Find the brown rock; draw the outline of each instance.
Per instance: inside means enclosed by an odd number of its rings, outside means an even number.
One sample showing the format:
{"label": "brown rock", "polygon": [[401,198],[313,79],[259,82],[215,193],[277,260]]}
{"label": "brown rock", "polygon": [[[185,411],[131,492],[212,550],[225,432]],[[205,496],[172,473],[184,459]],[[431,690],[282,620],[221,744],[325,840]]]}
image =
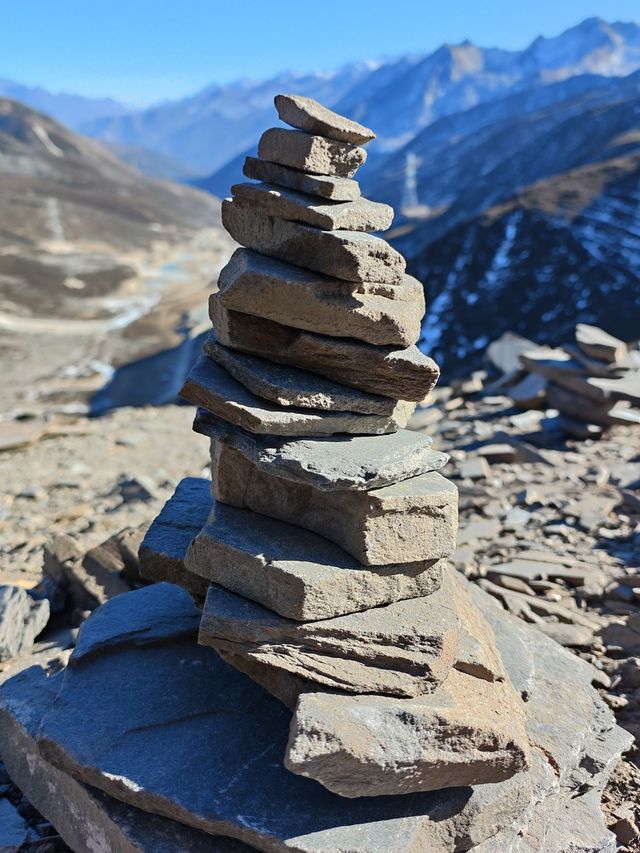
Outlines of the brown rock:
{"label": "brown rock", "polygon": [[350,339],[334,338],[288,327],[272,321],[225,309],[220,299],[210,299],[211,316],[219,343],[279,363],[295,366],[321,375],[347,386],[394,399],[421,401],[430,393],[439,378],[439,369],[436,363],[413,346],[402,349],[372,345]]}
{"label": "brown rock", "polygon": [[216,442],[212,467],[214,496],[221,502],[251,509],[271,517],[296,524],[319,533],[339,545],[365,565],[380,565],[438,559],[454,552],[457,529],[457,491],[454,485],[435,471],[386,487],[365,492],[351,491],[326,492],[269,475],[251,464],[238,451]]}
{"label": "brown rock", "polygon": [[278,164],[252,157],[246,157],[243,170],[245,176],[251,179],[272,183],[308,194],[337,201],[348,201],[358,199],[361,194],[358,183],[354,180],[332,176],[312,175]]}
{"label": "brown rock", "polygon": [[337,278],[358,282],[376,282],[400,285],[403,279],[406,263],[403,257],[385,241],[378,237],[358,231],[342,230],[328,231],[257,212],[230,199],[225,199],[222,204],[222,217],[225,228],[238,243],[263,254]]}
{"label": "brown rock", "polygon": [[406,600],[325,620],[302,622],[287,619],[243,597],[212,584],[208,592],[199,633],[199,644],[213,646],[221,654],[244,659],[272,670],[282,671],[314,684],[351,693],[371,693],[383,695],[410,697],[432,692],[448,675],[455,661],[460,632],[460,621],[452,603],[452,583],[446,574],[441,589],[428,596]]}
{"label": "brown rock", "polygon": [[278,435],[323,435],[341,433],[376,434],[394,431],[405,424],[397,422],[394,415],[361,414],[350,412],[278,406],[255,396],[208,356],[201,356],[187,377],[180,393],[184,398],[195,405],[203,407],[214,415],[251,432]]}
{"label": "brown rock", "polygon": [[278,322],[285,318],[288,326],[330,336],[355,338],[373,344],[409,346],[418,340],[425,308],[423,286],[415,279],[407,275],[399,286],[379,285],[375,283],[358,284],[329,278],[267,257],[247,249],[238,249],[220,273],[218,297],[225,308]]}
{"label": "brown rock", "polygon": [[313,174],[351,178],[366,159],[367,152],[361,147],[296,130],[290,130],[279,128],[271,128],[263,133],[259,141],[258,150],[258,157],[262,160],[274,162],[290,168]]}
{"label": "brown rock", "polygon": [[204,352],[253,394],[282,406],[390,416],[399,423],[405,423],[415,408],[415,402],[397,401],[390,398],[357,390],[301,369],[282,365],[223,346],[217,342],[215,334],[211,333],[203,345]]}
{"label": "brown rock", "polygon": [[313,99],[298,95],[277,95],[274,100],[275,106],[280,119],[291,126],[307,132],[354,144],[365,144],[375,138],[375,134],[372,130],[325,107]]}
{"label": "brown rock", "polygon": [[234,185],[231,190],[234,202],[268,215],[303,223],[326,230],[381,231],[388,229],[393,221],[393,208],[385,204],[371,201],[361,197],[352,201],[339,202],[325,200],[319,201],[316,197],[268,183],[243,183]]}

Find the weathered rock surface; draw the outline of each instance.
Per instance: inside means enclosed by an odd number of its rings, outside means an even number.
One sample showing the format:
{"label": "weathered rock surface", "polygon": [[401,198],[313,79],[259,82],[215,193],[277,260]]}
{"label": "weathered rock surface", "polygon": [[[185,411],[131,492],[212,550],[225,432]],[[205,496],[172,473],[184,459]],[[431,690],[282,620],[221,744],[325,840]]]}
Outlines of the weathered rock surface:
{"label": "weathered rock surface", "polygon": [[252,464],[271,475],[326,491],[353,489],[362,491],[382,487],[432,471],[441,469],[449,459],[447,455],[431,449],[432,440],[428,435],[406,430],[375,437],[369,436],[336,436],[319,439],[298,439],[254,436],[219,422],[212,430],[212,438],[237,450]]}
{"label": "weathered rock surface", "polygon": [[337,201],[348,201],[357,199],[362,195],[358,183],[354,180],[332,176],[313,175],[275,163],[249,156],[245,159],[243,170],[244,175],[251,179],[275,184],[312,195]]}
{"label": "weathered rock surface", "polygon": [[151,525],[141,545],[139,553],[141,574],[144,578],[155,581],[165,581],[180,585],[196,596],[203,597],[207,594],[208,583],[199,575],[194,575],[185,568],[184,559],[189,544],[205,525],[213,504],[210,481],[199,478],[190,477],[181,480],[173,494]]}
{"label": "weathered rock surface", "polygon": [[621,361],[627,355],[628,347],[624,342],[596,326],[580,323],[576,327],[576,342],[584,354],[591,358],[607,362]]}
{"label": "weathered rock surface", "polygon": [[391,416],[399,423],[406,422],[415,409],[415,402],[397,401],[390,398],[353,389],[299,368],[278,365],[263,358],[246,354],[223,346],[217,342],[214,332],[204,341],[203,351],[253,394],[282,406]]}
{"label": "weathered rock surface", "polygon": [[215,362],[206,356],[201,356],[186,379],[180,394],[188,401],[235,425],[252,432],[279,435],[317,435],[341,433],[376,434],[393,431],[407,422],[397,422],[393,415],[361,414],[341,411],[337,412],[317,409],[286,408],[273,404],[254,395]]}
{"label": "weathered rock surface", "polygon": [[[39,667],[33,667],[12,679],[9,693],[0,697],[0,751],[12,780],[28,797],[30,804],[51,822],[68,846],[77,853],[100,853],[110,851],[121,853],[174,853],[178,850],[190,853],[246,853],[253,849],[234,839],[211,835],[131,806],[79,781],[46,761],[40,753],[36,740],[40,721],[51,708],[64,674],[48,677],[45,670]],[[166,610],[171,610],[179,599],[165,595],[157,603]],[[0,828],[0,849],[8,851],[13,848],[2,846],[5,836]],[[0,826],[5,827],[0,814]],[[110,629],[117,627],[111,622]]]}
{"label": "weathered rock surface", "polygon": [[[465,850],[515,822],[527,806],[528,792],[519,779],[493,785],[417,794],[408,803],[406,797],[348,799],[331,794],[319,784],[288,772],[282,762],[288,735],[290,712],[258,686],[223,662],[214,651],[173,639],[169,632],[162,642],[142,648],[119,647],[87,658],[83,664],[68,669],[62,687],[39,729],[39,754],[59,770],[130,805],[204,831],[234,836],[265,852],[293,850],[311,853],[345,850],[361,853]],[[19,684],[15,678],[0,690],[0,712],[11,717],[24,710],[24,689],[41,689],[42,675],[30,669]],[[153,587],[159,596],[185,597],[177,587],[159,583]],[[110,617],[131,631],[135,624],[121,622],[115,607]]]}
{"label": "weathered rock surface", "polygon": [[50,612],[48,600],[35,601],[22,587],[7,585],[0,585],[0,662],[10,659],[33,645],[35,638],[45,627],[48,621]]}
{"label": "weathered rock surface", "polygon": [[326,492],[267,474],[249,462],[239,451],[216,442],[212,466],[213,491],[217,500],[298,525],[319,533],[337,544],[365,565],[381,565],[437,559],[451,554],[455,549],[457,526],[457,488],[437,472],[428,473],[385,487],[365,492],[343,490]]}
{"label": "weathered rock surface", "polygon": [[362,197],[352,201],[340,202],[325,200],[321,201],[316,197],[268,183],[240,183],[232,186],[231,191],[234,203],[251,208],[264,214],[302,223],[325,230],[372,231],[383,231],[389,228],[393,220],[393,209],[385,204],[371,201]]}
{"label": "weathered rock surface", "polygon": [[384,240],[376,236],[358,231],[340,230],[330,231],[264,214],[226,198],[222,204],[222,217],[225,228],[238,243],[263,254],[337,278],[358,282],[377,282],[391,284],[400,284],[404,276],[406,263],[403,257]]}
{"label": "weathered rock surface", "polygon": [[423,287],[415,278],[404,276],[402,283],[396,286],[349,282],[333,279],[266,257],[248,249],[238,249],[219,275],[219,293],[213,295],[225,308],[278,322],[286,318],[288,326],[330,336],[355,338],[372,344],[409,346],[418,340],[425,308]]}
{"label": "weathered rock surface", "polygon": [[274,100],[275,106],[280,119],[291,126],[307,132],[354,144],[364,144],[375,138],[375,133],[370,129],[327,108],[311,98],[298,95],[277,95]]}
{"label": "weathered rock surface", "polygon": [[291,328],[272,321],[225,309],[219,299],[211,299],[210,306],[217,339],[224,345],[280,363],[302,368],[354,388],[394,399],[421,401],[430,393],[439,378],[439,369],[435,362],[413,346],[402,349],[370,345],[350,339],[333,338]]}
{"label": "weathered rock surface", "polygon": [[313,174],[351,178],[366,159],[367,153],[363,148],[347,143],[309,134],[299,130],[290,130],[279,128],[271,128],[263,133],[258,143],[258,158],[273,162],[295,169]]}
{"label": "weathered rock surface", "polygon": [[292,722],[286,764],[292,771],[315,779],[336,793],[350,797],[386,795],[502,781],[528,768],[528,745],[524,727],[525,704],[512,686],[493,648],[494,634],[472,601],[461,579],[453,572],[447,574],[439,592],[422,601],[437,604],[437,597],[449,601],[462,627],[461,644],[458,649],[456,667],[441,684],[428,694],[409,699],[399,699],[386,696],[349,696],[308,687],[301,693]]}
{"label": "weathered rock surface", "polygon": [[300,527],[216,502],[207,523],[190,544],[185,560],[187,570],[259,603],[285,617],[300,621],[325,619],[431,593],[440,586],[444,561],[431,561],[399,565],[395,564],[367,569],[327,539]]}
{"label": "weathered rock surface", "polygon": [[447,677],[454,663],[460,636],[460,623],[449,572],[445,574],[441,588],[427,596],[402,601],[324,620],[301,622],[288,619],[215,584],[210,586],[202,616],[199,637],[200,644],[211,646],[224,656],[228,653],[273,670],[285,672],[314,684],[351,693],[411,697],[433,692]]}
{"label": "weathered rock surface", "polygon": [[[574,849],[594,853],[616,848],[613,836],[606,830],[599,808],[599,795],[621,751],[630,744],[630,736],[615,728],[612,715],[590,685],[590,668],[525,624],[508,616],[478,589],[478,604],[492,621],[511,680],[527,691],[527,730],[551,758],[533,746],[531,768],[504,782],[406,796],[351,799],[336,796],[311,780],[294,775],[282,766],[290,715],[283,706],[209,650],[166,638],[165,642],[141,648],[120,647],[90,657],[67,673],[63,687],[40,729],[41,752],[27,751],[14,738],[15,722],[30,716],[29,729],[35,731],[59,686],[33,667],[0,689],[0,749],[14,778],[19,761],[24,771],[18,782],[28,797],[51,819],[74,850],[87,851],[87,816],[97,815],[94,826],[117,831],[112,812],[91,812],[91,802],[118,804],[126,818],[117,839],[137,833],[138,843],[116,848],[128,850],[226,850],[221,839],[213,837],[211,847],[188,846],[185,825],[236,837],[263,851],[312,851],[347,850],[358,853],[479,850],[483,853],[552,853]],[[145,841],[157,813],[179,820],[151,839],[168,839],[165,847]],[[177,587],[159,584],[152,588],[162,595],[181,596]],[[65,787],[70,773],[93,786]],[[137,822],[144,817],[124,803],[149,811],[147,827]],[[114,601],[111,618],[115,619],[123,595]],[[55,777],[42,755],[55,759]],[[88,792],[90,800],[81,802],[77,790]],[[81,804],[80,811],[68,807],[75,801]],[[120,803],[102,796],[109,791]]]}

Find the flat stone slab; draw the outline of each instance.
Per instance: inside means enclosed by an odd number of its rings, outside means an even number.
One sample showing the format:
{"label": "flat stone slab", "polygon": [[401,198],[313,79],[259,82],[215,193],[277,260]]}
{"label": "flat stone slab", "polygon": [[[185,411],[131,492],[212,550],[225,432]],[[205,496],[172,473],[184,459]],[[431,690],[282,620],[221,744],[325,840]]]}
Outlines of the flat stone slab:
{"label": "flat stone slab", "polygon": [[[249,853],[254,849],[234,839],[211,835],[129,805],[77,780],[43,759],[35,742],[41,718],[51,709],[64,674],[49,677],[41,667],[32,667],[12,679],[11,691],[0,707],[0,752],[12,780],[25,794],[32,805],[49,820],[66,843],[76,853],[106,853],[111,850],[126,853],[174,853],[178,850],[188,853]],[[175,599],[165,595],[162,600],[167,604],[175,603]],[[0,830],[0,847],[3,836]]]}
{"label": "flat stone slab", "polygon": [[303,528],[245,510],[215,502],[206,524],[190,544],[185,560],[187,571],[259,603],[287,618],[301,621],[326,619],[432,593],[440,586],[444,561],[427,561],[401,565],[395,564],[368,569],[332,542]]}
{"label": "flat stone slab", "polygon": [[424,400],[437,382],[440,372],[436,363],[414,346],[401,349],[371,345],[351,339],[333,338],[293,328],[268,320],[224,308],[219,298],[210,300],[210,309],[217,338],[223,345],[279,363],[301,368],[333,380],[349,387],[392,398],[418,402]]}
{"label": "flat stone slab", "polygon": [[10,585],[0,585],[0,662],[16,656],[33,645],[35,638],[45,627],[49,619],[50,609],[48,600],[35,601],[22,587]]}
{"label": "flat stone slab", "polygon": [[189,477],[180,481],[174,493],[149,528],[139,549],[140,572],[143,578],[154,581],[164,581],[179,584],[197,597],[205,597],[208,587],[208,582],[198,575],[193,575],[185,568],[184,558],[191,540],[197,535],[205,524],[212,508],[211,481],[200,478]]}
{"label": "flat stone slab", "polygon": [[222,219],[224,227],[238,243],[263,254],[337,278],[358,282],[376,282],[400,285],[404,276],[406,263],[403,257],[384,240],[373,235],[351,230],[324,230],[262,213],[226,198],[222,204]]}
{"label": "flat stone slab", "polygon": [[279,94],[275,96],[274,103],[280,119],[291,126],[307,132],[354,144],[365,144],[375,138],[375,133],[370,129],[327,108],[311,98],[298,95]]}
{"label": "flat stone slab", "polygon": [[316,197],[269,183],[241,183],[232,186],[231,191],[234,202],[268,215],[303,223],[323,230],[374,231],[383,231],[389,228],[393,220],[393,208],[385,204],[371,201],[362,197],[352,201],[339,202],[325,200],[319,201]]}
{"label": "flat stone slab", "polygon": [[[295,710],[285,764],[293,771],[317,780],[334,792],[349,797],[404,794],[450,787],[501,782],[529,767],[527,738],[524,727],[525,707],[521,697],[513,688],[494,649],[494,636],[454,570],[449,570],[437,595],[449,603],[467,638],[459,656],[460,661],[444,681],[427,694],[404,700],[382,695],[357,696],[327,692],[308,687],[301,693]],[[470,649],[477,666],[470,667]],[[437,602],[435,594],[422,601]],[[445,613],[445,622],[452,616]]]}
{"label": "flat stone slab", "polygon": [[358,284],[335,279],[275,260],[248,249],[238,249],[221,272],[218,281],[219,291],[211,297],[220,300],[225,308],[279,322],[285,319],[288,326],[334,337],[354,338],[373,344],[407,346],[415,343],[420,336],[422,319],[425,312],[424,290],[419,281],[405,275],[401,284],[394,286],[371,283]]}
{"label": "flat stone slab", "polygon": [[251,179],[272,183],[308,194],[337,201],[348,201],[358,199],[361,195],[360,187],[355,180],[333,176],[313,175],[275,163],[249,156],[245,159],[243,170],[244,175]]}
{"label": "flat stone slab", "polygon": [[452,593],[453,589],[449,573],[445,573],[441,588],[431,594],[328,619],[303,622],[288,619],[216,584],[210,586],[203,612],[198,642],[214,648],[224,657],[228,655],[273,670],[278,670],[318,686],[353,694],[370,693],[388,696],[411,697],[433,692],[448,676],[456,658],[461,628]]}
{"label": "flat stone slab", "polygon": [[415,402],[401,401],[351,388],[299,368],[280,365],[258,356],[249,355],[220,345],[213,331],[205,340],[203,347],[204,353],[226,370],[232,377],[249,391],[259,397],[285,407],[295,407],[390,416],[399,423],[408,421],[415,408]]}
{"label": "flat stone slab", "polygon": [[576,342],[584,354],[588,357],[610,363],[624,360],[628,352],[628,347],[626,343],[596,326],[580,323],[576,327]]}
{"label": "flat stone slab", "polygon": [[[527,730],[533,740],[531,769],[504,782],[402,796],[350,799],[334,795],[314,781],[289,773],[282,764],[291,716],[282,705],[207,649],[169,640],[143,648],[120,647],[89,658],[60,678],[32,667],[0,688],[0,749],[10,771],[28,798],[50,818],[74,850],[96,852],[84,830],[89,804],[78,817],[58,780],[81,779],[94,787],[82,787],[95,799],[107,791],[120,802],[140,845],[117,847],[109,834],[105,849],[140,850],[226,850],[221,839],[213,837],[210,848],[182,844],[184,825],[240,838],[258,850],[326,853],[342,849],[360,853],[466,850],[475,847],[484,853],[553,853],[574,848],[587,851],[615,850],[615,838],[605,827],[599,807],[600,794],[621,752],[630,746],[631,736],[617,728],[612,714],[590,685],[590,668],[524,623],[509,616],[480,590],[471,590],[494,627],[509,676],[527,696]],[[165,847],[138,822],[140,813],[129,805],[179,821],[165,825]],[[26,714],[30,732],[40,728],[40,752],[26,752],[11,734]],[[184,596],[178,588],[158,583],[159,595]],[[61,776],[52,777],[48,761],[28,759],[52,757]],[[113,599],[116,606],[138,591]],[[20,760],[25,771],[19,780],[16,771]],[[116,607],[110,616],[119,621]]]}
{"label": "flat stone slab", "polygon": [[344,490],[327,492],[268,474],[247,460],[239,451],[214,441],[212,445],[212,473],[213,491],[217,500],[304,527],[322,535],[339,545],[365,565],[382,565],[438,559],[450,555],[455,550],[457,529],[457,490],[455,485],[436,472],[427,473],[392,485],[367,491]]}
{"label": "flat stone slab", "polygon": [[[526,807],[529,795],[520,782],[419,794],[409,800],[405,797],[348,799],[334,795],[315,782],[290,773],[283,764],[291,713],[256,684],[223,662],[214,651],[166,636],[162,642],[142,648],[121,647],[87,658],[83,664],[67,670],[62,688],[40,725],[38,743],[41,757],[61,771],[130,805],[209,833],[231,835],[263,851],[323,851],[347,850],[362,853],[465,849],[515,821]],[[13,678],[0,692],[0,712],[13,716],[23,694]],[[155,585],[158,595],[182,598],[187,594],[166,584]],[[32,668],[24,676],[33,690],[41,685],[41,675]],[[127,613],[127,631],[136,630]],[[117,609],[111,609],[111,618],[120,622]]]}
{"label": "flat stone slab", "polygon": [[203,355],[196,363],[187,377],[180,393],[182,397],[195,405],[203,407],[216,416],[251,432],[278,435],[325,435],[339,433],[376,434],[394,431],[407,422],[398,423],[392,415],[379,415],[297,408],[293,407],[284,408],[255,396],[213,360]]}
{"label": "flat stone slab", "polygon": [[367,153],[364,148],[318,135],[312,135],[299,130],[291,130],[279,128],[270,128],[263,133],[258,143],[258,157],[263,160],[271,161],[290,168],[313,174],[351,178],[366,159]]}
{"label": "flat stone slab", "polygon": [[361,491],[387,486],[432,471],[441,469],[449,460],[448,455],[431,449],[432,439],[426,434],[408,430],[402,430],[381,436],[335,436],[319,439],[260,437],[229,427],[225,422],[220,422],[211,432],[213,438],[237,450],[254,465],[269,474],[326,491],[351,489]]}

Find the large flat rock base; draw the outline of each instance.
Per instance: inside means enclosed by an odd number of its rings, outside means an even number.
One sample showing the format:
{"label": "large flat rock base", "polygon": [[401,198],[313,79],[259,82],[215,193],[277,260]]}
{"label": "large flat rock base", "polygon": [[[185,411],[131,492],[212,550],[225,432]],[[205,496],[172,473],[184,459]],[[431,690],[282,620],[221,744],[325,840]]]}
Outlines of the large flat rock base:
{"label": "large flat rock base", "polygon": [[[317,783],[292,774],[282,764],[291,716],[280,703],[209,651],[183,639],[174,640],[170,631],[145,646],[118,646],[88,655],[53,682],[33,667],[0,687],[0,750],[11,772],[16,772],[21,748],[10,735],[16,721],[25,731],[38,732],[38,752],[30,752],[34,774],[23,772],[18,783],[76,850],[88,850],[88,840],[82,841],[88,806],[76,811],[77,787],[55,788],[69,778],[109,795],[127,806],[171,819],[173,847],[160,845],[147,831],[137,810],[125,810],[139,841],[120,848],[109,835],[105,850],[225,850],[221,847],[181,846],[180,827],[233,836],[261,851],[393,853],[447,853],[477,848],[483,853],[556,853],[560,850],[614,851],[615,840],[605,827],[598,809],[599,795],[615,760],[631,741],[615,727],[613,717],[589,683],[588,668],[556,644],[496,608],[487,595],[478,590],[478,603],[493,621],[510,679],[528,690],[528,730],[534,743],[532,769],[502,783],[412,795],[349,799],[331,793]],[[133,591],[104,604],[114,629],[126,619],[126,631],[136,630],[129,615],[137,609],[127,604],[124,620],[120,608]],[[157,596],[178,602],[188,594],[169,584],[154,585]],[[92,617],[83,625],[86,645],[91,645]],[[44,802],[45,785],[60,802]],[[27,727],[20,720],[34,710]],[[51,764],[62,776],[49,775]]]}

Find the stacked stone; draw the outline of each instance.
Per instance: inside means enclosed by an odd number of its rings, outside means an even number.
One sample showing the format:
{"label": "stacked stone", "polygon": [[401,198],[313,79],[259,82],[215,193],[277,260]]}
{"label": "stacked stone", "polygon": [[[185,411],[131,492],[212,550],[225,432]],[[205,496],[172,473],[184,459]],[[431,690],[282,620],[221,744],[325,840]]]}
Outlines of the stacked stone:
{"label": "stacked stone", "polygon": [[522,702],[506,676],[489,629],[446,561],[456,546],[457,490],[439,471],[448,457],[432,448],[431,437],[404,429],[409,416],[438,380],[438,366],[416,348],[425,307],[422,284],[406,274],[404,258],[374,232],[390,227],[393,209],[363,198],[353,175],[366,158],[365,146],[374,133],[304,97],[279,95],[274,99],[279,117],[293,129],[271,128],[261,136],[257,157],[245,160],[245,175],[259,182],[237,184],[222,208],[223,224],[241,245],[222,272],[209,304],[213,330],[181,394],[199,407],[193,428],[210,437],[214,504],[206,523],[191,544],[184,562],[190,578],[181,582],[198,595],[208,583],[199,639],[295,711],[284,763],[294,773],[314,778],[335,793],[348,797],[399,794],[502,781],[528,767]]}

